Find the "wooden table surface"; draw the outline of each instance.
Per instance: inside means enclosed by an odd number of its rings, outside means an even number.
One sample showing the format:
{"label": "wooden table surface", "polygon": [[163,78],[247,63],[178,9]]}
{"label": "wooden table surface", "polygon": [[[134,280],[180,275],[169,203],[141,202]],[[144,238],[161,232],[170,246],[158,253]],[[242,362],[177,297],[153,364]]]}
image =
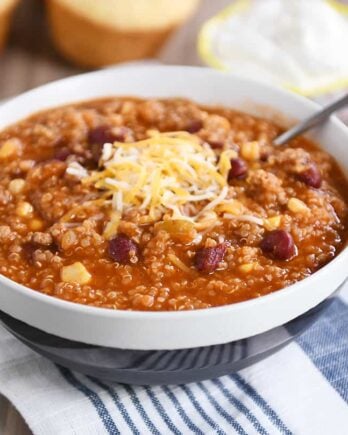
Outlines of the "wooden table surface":
{"label": "wooden table surface", "polygon": [[[50,39],[49,34],[45,20],[42,0],[23,0],[15,15],[7,50],[0,56],[0,99],[7,98],[44,83],[84,71],[67,63],[56,53]],[[197,65],[201,64],[196,51],[196,42],[197,32],[202,22],[219,10],[231,3],[231,0],[202,0],[201,7],[193,18],[173,35],[158,57],[162,62],[170,64],[180,64]],[[29,435],[31,432],[13,406],[0,396],[0,435]]]}
{"label": "wooden table surface", "polygon": [[[9,97],[44,83],[84,71],[69,64],[57,54],[51,42],[45,19],[42,0],[23,0],[15,15],[8,48],[0,57],[0,99]],[[196,65],[200,63],[196,50],[196,40],[197,32],[202,22],[226,5],[230,4],[232,0],[201,0],[201,6],[194,17],[173,35],[158,57],[163,62],[171,64],[185,64]]]}

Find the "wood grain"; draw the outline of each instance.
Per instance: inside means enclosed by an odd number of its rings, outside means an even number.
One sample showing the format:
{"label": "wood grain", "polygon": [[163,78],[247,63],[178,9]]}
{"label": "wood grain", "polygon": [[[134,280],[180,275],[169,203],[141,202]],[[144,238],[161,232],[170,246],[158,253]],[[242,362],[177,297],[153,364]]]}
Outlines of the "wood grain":
{"label": "wood grain", "polygon": [[4,398],[0,396],[0,435],[31,435],[32,433],[26,424],[21,416],[13,406]]}
{"label": "wood grain", "polygon": [[[7,98],[39,85],[84,71],[66,63],[56,52],[51,42],[48,29],[44,18],[43,2],[39,0],[23,0],[15,14],[8,47],[0,58],[0,99]],[[196,51],[196,41],[197,33],[203,21],[230,3],[232,0],[201,0],[202,4],[196,15],[180,29],[176,32],[158,57],[160,61],[169,64],[180,64],[197,65],[201,64]],[[20,415],[9,402],[0,396],[0,435],[30,435],[31,432]]]}
{"label": "wood grain", "polygon": [[[74,74],[84,71],[69,64],[57,54],[51,41],[43,7],[43,2],[39,0],[24,0],[15,14],[9,41],[8,47],[0,58],[0,99],[12,96],[39,85]],[[202,22],[214,13],[230,3],[230,0],[202,0],[201,7],[192,19],[176,32],[159,55],[159,59],[165,63],[172,64],[187,64],[196,65],[201,63],[196,52],[196,36]]]}

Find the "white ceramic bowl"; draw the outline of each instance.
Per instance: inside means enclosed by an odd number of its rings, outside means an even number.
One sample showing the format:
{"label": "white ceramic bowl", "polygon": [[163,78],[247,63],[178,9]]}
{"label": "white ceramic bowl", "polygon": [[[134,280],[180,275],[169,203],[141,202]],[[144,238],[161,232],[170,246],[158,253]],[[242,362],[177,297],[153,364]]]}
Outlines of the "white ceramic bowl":
{"label": "white ceramic bowl", "polygon": [[[318,304],[335,291],[348,275],[348,250],[346,247],[334,260],[308,278],[277,292],[257,299],[226,306],[193,311],[171,312],[151,312],[119,311],[79,305],[54,298],[29,289],[0,275],[0,309],[10,315],[44,331],[68,339],[103,346],[131,349],[170,349],[189,348],[224,343],[256,335],[290,321]],[[0,108],[0,129],[37,111],[76,101],[114,95],[149,97],[185,97],[204,104],[222,105],[248,111],[253,114],[281,119],[300,119],[311,114],[318,108],[316,104],[294,94],[258,83],[204,68],[156,66],[135,67],[110,69],[65,79],[39,88],[17,97]],[[348,174],[348,130],[338,119],[333,118],[320,129],[313,136],[323,148],[334,156]]]}

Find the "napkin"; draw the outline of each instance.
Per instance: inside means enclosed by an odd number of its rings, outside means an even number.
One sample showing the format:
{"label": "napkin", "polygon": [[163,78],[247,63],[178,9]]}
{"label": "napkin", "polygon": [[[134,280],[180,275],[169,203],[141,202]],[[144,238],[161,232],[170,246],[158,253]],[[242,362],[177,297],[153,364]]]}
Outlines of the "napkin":
{"label": "napkin", "polygon": [[266,434],[347,435],[348,425],[348,284],[346,284],[330,306],[323,313],[318,321],[294,341],[280,351],[248,368],[216,379],[182,385],[145,387],[125,385],[97,380],[55,365],[26,347],[0,326],[0,391],[19,411],[35,435],[150,434],[154,435],[167,434]]}

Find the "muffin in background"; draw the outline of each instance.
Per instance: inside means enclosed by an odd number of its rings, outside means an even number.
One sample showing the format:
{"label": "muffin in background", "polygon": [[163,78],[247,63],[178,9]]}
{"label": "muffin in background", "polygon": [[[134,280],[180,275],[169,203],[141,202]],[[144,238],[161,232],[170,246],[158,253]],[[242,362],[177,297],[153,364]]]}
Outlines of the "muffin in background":
{"label": "muffin in background", "polygon": [[154,56],[166,41],[170,34],[192,14],[198,5],[199,0],[63,0],[46,0],[52,35],[56,46],[63,56],[80,66],[89,67],[99,67],[119,62],[144,58]]}
{"label": "muffin in background", "polygon": [[7,38],[9,27],[11,22],[12,14],[18,2],[18,0],[1,0],[0,3],[0,51],[2,51],[5,45]]}

